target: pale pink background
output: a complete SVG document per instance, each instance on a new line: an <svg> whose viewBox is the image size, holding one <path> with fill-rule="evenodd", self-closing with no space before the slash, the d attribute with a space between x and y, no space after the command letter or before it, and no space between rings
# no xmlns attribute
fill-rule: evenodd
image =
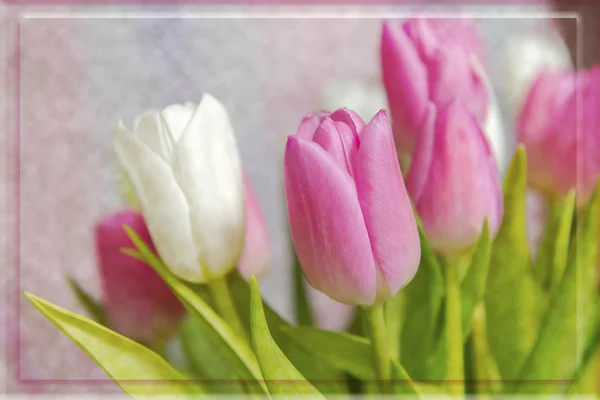
<svg viewBox="0 0 600 400"><path fill-rule="evenodd" d="M289 319L293 317L287 223L282 189L281 160L286 135L293 134L302 115L322 104L322 88L333 79L377 83L379 19L105 19L50 19L21 19L20 42L20 137L15 137L16 116L14 71L0 74L0 119L4 122L0 137L1 165L0 227L0 253L3 266L1 316L11 330L20 324L20 360L16 354L2 354L15 368L18 360L22 379L49 380L74 379L107 379L104 373L80 350L48 322L16 292L26 290L76 312L83 312L66 286L64 274L72 274L95 295L100 289L94 262L91 229L95 221L122 206L115 175L116 165L112 151L112 130L120 117L130 126L136 114L148 108L164 106L174 102L197 101L204 90L213 94L227 106L240 144L242 157L265 214L273 242L273 268L261 285L269 303ZM489 19L481 21L482 32L492 56L510 33L538 29L540 21L528 19ZM6 18L16 18L18 8L2 9L2 69L14 64L15 25ZM5 382L11 390L114 391L113 385L18 385L12 372ZM16 256L20 257L20 282L14 277ZM15 248L15 227L20 225L20 248ZM502 74L497 64L489 64L493 77ZM17 161L16 140L20 141L20 165ZM15 187L20 186L20 203L16 203ZM187 9L168 9L185 15ZM14 213L20 205L20 217ZM8 371L0 371L4 380Z"/></svg>

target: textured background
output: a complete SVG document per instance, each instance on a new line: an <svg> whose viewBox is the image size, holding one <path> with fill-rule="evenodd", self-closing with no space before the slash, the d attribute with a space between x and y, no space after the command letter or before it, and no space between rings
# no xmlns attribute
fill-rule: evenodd
<svg viewBox="0 0 600 400"><path fill-rule="evenodd" d="M70 379L79 380L107 379L104 373L82 352L29 305L15 290L27 290L76 312L83 312L64 283L64 274L72 274L94 294L100 293L94 261L92 230L94 222L122 206L115 173L116 165L112 151L112 130L120 117L130 127L136 114L147 109L185 101L198 101L202 92L211 92L227 106L240 144L242 157L261 203L273 240L272 269L261 285L271 306L292 318L290 259L285 208L282 193L282 154L286 136L293 133L303 114L318 107L354 105L368 111L385 102L380 98L378 52L380 19L288 19L124 18L123 9L63 9L62 17L21 19L20 27L20 62L15 56L15 20L23 9L3 7L2 11L2 73L0 77L0 119L3 123L0 139L0 231L0 252L2 267L0 316L12 335L20 324L20 344L11 341L0 349L11 363L10 368L20 367L21 379L50 380ZM488 50L489 67L496 86L501 90L502 47L508 37L546 28L546 20L493 18L479 21ZM6 371L0 371L0 379L13 391L114 391L114 386L84 382L56 385L42 383L19 385ZM20 137L13 136L17 123L15 97L17 67L20 71ZM374 99L367 103L350 88L368 86ZM170 8L166 10L190 17L190 9ZM79 10L94 18L64 18L76 15ZM19 276L15 276L17 257L20 261ZM280 11L262 8L275 16ZM16 188L21 187L17 205ZM14 238L20 226L19 242ZM506 122L510 137L511 122Z"/></svg>

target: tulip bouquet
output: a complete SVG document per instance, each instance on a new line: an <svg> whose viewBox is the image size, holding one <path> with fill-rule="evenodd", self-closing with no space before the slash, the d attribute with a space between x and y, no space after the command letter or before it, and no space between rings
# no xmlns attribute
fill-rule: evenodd
<svg viewBox="0 0 600 400"><path fill-rule="evenodd" d="M337 302L356 307L354 320L345 333L316 328L303 290L297 291L297 324L284 319L262 301L258 280L269 264L269 238L259 206L239 158L234 134L225 108L207 93L198 105L187 103L145 113L136 120L132 133L120 123L115 134L116 152L127 177L130 206L96 225L97 256L103 282L102 301L96 301L72 280L73 288L92 319L77 315L31 294L25 294L35 307L97 362L123 391L135 397L160 394L196 397L217 393L278 396L306 395L319 398L333 394L401 394L419 397L444 394L593 393L600 369L599 278L600 200L597 187L600 165L600 69L541 74L530 91L518 120L520 142L502 179L490 140L502 130L475 27L471 20L431 20L408 19L402 26L383 24L381 59L391 118L383 109L367 122L349 108L309 113L286 143L284 158L284 187L290 230L299 266L310 285ZM528 241L526 193L531 187L545 194L548 207L541 243L533 250ZM184 355L174 359L167 343L179 343Z"/></svg>

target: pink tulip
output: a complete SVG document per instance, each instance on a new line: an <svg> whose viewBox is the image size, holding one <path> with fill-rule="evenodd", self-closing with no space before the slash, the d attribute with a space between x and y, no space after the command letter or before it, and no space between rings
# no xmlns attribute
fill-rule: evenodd
<svg viewBox="0 0 600 400"><path fill-rule="evenodd" d="M572 187L576 189L578 207L586 204L600 175L600 66L588 71L572 72L546 72L541 74L533 85L519 118L518 125L519 140L525 145L528 157L528 176L530 185L552 197L564 197Z"/></svg>
<svg viewBox="0 0 600 400"><path fill-rule="evenodd" d="M245 240L243 252L238 264L238 270L243 277L248 279L252 276L259 278L264 274L269 267L270 261L270 240L269 235L260 206L253 189L250 180L244 172L244 185L246 208L246 221Z"/></svg>
<svg viewBox="0 0 600 400"><path fill-rule="evenodd" d="M373 305L393 296L415 276L420 259L420 244L414 215L405 189L396 154L391 128L384 111L379 112L367 126L355 113L345 109L341 109L328 116L321 116L313 135L306 134L306 119L299 129L300 136L289 136L285 153L284 180L288 213L293 241L305 275L310 284L336 301L351 305Z"/></svg>
<svg viewBox="0 0 600 400"><path fill-rule="evenodd" d="M388 98L398 150L402 153L412 154L420 131L427 114L428 103L432 103L436 106L445 106L455 98L459 98L467 108L482 124L487 117L490 98L482 72L483 54L482 46L474 21L463 18L442 19L434 18L414 18L407 20L401 27L384 22L381 43L381 57L383 80Z"/></svg>
<svg viewBox="0 0 600 400"><path fill-rule="evenodd" d="M154 249L147 227L141 214L132 210L124 210L105 218L97 224L95 230L96 248L102 283L102 297L109 325L114 330L137 341L150 345L162 345L177 328L185 313L182 305L155 271L144 262L122 253L121 248L135 248L123 229L123 225L131 226L143 241Z"/></svg>
<svg viewBox="0 0 600 400"><path fill-rule="evenodd" d="M436 116L435 108L430 106L427 122L416 146L413 162L407 178L407 188L422 221L423 227L434 250L447 257L454 257L461 254L475 245L481 232L485 217L488 218L490 231L494 235L502 220L503 208L502 194L498 171L488 143L477 121L457 99L448 105L439 109Z"/></svg>

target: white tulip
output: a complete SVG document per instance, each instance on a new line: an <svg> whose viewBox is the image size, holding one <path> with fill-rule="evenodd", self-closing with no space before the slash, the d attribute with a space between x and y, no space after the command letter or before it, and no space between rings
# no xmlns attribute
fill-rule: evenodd
<svg viewBox="0 0 600 400"><path fill-rule="evenodd" d="M245 226L245 210L241 162L239 157L234 133L225 109L212 95L205 94L197 107L192 103L172 105L161 111L152 110L138 117L132 134L119 122L115 137L116 152L132 183L154 243L160 256L174 274L185 280L200 283L221 277L234 268L243 250Z"/></svg>
<svg viewBox="0 0 600 400"><path fill-rule="evenodd" d="M542 71L555 70L568 70L573 68L571 60L567 46L559 36L535 34L521 35L510 37L503 50L504 60L501 79L503 89L501 94L505 101L510 118L515 120L520 112L532 85Z"/></svg>

